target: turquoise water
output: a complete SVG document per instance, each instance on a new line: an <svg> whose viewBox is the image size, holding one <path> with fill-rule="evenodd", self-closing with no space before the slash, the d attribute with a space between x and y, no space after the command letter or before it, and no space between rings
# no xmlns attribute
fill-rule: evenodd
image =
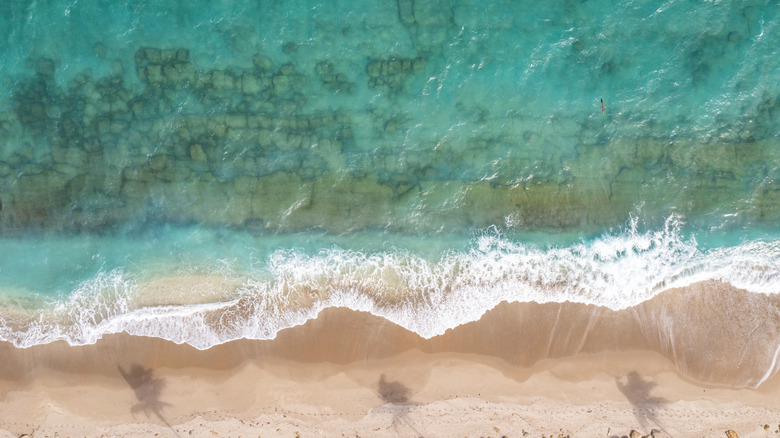
<svg viewBox="0 0 780 438"><path fill-rule="evenodd" d="M93 343L104 334L122 331L165 338L203 348L237 338L272 338L279 329L304 322L325 307L345 306L382 315L426 337L475 319L500 302L578 302L625 310L667 290L716 279L758 294L780 293L780 7L772 1L491 1L398 0L381 2L146 2L10 1L0 5L0 313L0 337L22 347L63 339L73 344Z"/></svg>

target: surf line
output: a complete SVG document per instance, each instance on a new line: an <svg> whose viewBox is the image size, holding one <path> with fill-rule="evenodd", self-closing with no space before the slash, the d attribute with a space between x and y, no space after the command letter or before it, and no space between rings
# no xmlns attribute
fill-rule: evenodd
<svg viewBox="0 0 780 438"><path fill-rule="evenodd" d="M600 98L602 113L603 116L605 113L605 105L602 98L601 100Z"/></svg>

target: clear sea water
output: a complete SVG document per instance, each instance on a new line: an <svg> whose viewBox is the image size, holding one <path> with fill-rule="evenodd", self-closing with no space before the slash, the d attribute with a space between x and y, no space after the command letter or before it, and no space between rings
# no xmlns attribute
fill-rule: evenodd
<svg viewBox="0 0 780 438"><path fill-rule="evenodd" d="M475 319L502 301L588 303L619 310L642 303L670 288L716 279L757 294L780 293L780 6L774 1L607 0L557 1L396 0L392 1L144 1L106 2L9 0L0 7L0 338L22 347L63 339L72 344L93 343L105 333L122 332L161 337L203 348L238 338L273 338L278 330L313 318L323 307L344 306L384 316L428 338Z"/></svg>

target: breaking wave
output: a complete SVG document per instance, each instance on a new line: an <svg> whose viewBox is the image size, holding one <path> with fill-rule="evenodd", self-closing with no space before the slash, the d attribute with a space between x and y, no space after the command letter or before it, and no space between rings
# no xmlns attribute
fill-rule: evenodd
<svg viewBox="0 0 780 438"><path fill-rule="evenodd" d="M446 330L476 320L503 301L525 303L577 303L604 307L617 311L638 305L667 290L713 280L755 293L774 294L780 291L780 241L751 240L732 247L701 250L694 237L683 237L678 218L671 217L661 229L639 232L635 220L623 232L607 234L590 242L582 242L565 247L541 248L516 242L493 230L480 234L465 251L447 251L433 262L403 249L372 253L334 248L311 254L291 248L273 252L259 269L246 275L221 269L207 274L179 273L143 281L119 268L101 273L79 285L68 297L39 304L7 303L0 308L0 338L22 347L62 340L74 345L95 343L104 334L120 332L162 338L203 349L236 339L272 339L279 330L304 323L329 306L366 311L387 319L428 339L441 334Z"/></svg>

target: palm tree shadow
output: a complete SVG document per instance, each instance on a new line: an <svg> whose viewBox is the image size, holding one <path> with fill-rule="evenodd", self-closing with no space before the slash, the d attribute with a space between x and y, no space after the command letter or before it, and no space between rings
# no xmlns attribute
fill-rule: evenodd
<svg viewBox="0 0 780 438"><path fill-rule="evenodd" d="M387 403L396 404L403 404L409 402L410 389L398 381L387 381L385 374L382 374L378 383L378 391L381 399Z"/></svg>
<svg viewBox="0 0 780 438"><path fill-rule="evenodd" d="M404 406L412 403L410 400L410 389L398 381L387 381L385 374L381 374L378 384L377 392L382 400L387 404L392 405L387 408L392 412L393 417L391 425L399 435L398 428L398 423L403 423L413 431L419 437L424 436L414 425L408 416L409 412L408 406Z"/></svg>
<svg viewBox="0 0 780 438"><path fill-rule="evenodd" d="M632 405L634 415L642 427L646 427L651 424L656 426L665 432L657 416L656 411L660 406L670 402L662 397L651 396L652 389L658 384L648 379L644 379L635 371L628 374L625 379L626 383L623 383L622 379L617 377L615 379L618 388Z"/></svg>
<svg viewBox="0 0 780 438"><path fill-rule="evenodd" d="M134 414L139 411L143 411L147 417L152 414L158 418L175 433L177 433L162 414L163 409L171 405L164 402L160 399L161 392L165 386L165 381L160 378L154 378L152 369L146 369L137 364L133 364L128 370L123 369L120 365L117 365L119 372L129 385L134 391L138 403L131 407L131 413Z"/></svg>

